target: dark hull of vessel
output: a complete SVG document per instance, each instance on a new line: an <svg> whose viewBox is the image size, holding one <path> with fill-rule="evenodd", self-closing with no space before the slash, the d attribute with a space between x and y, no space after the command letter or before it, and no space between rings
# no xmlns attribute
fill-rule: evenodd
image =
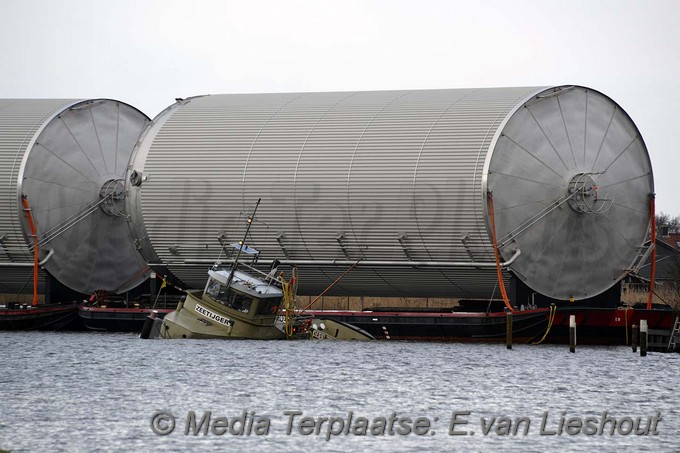
<svg viewBox="0 0 680 453"><path fill-rule="evenodd" d="M141 332L144 325L145 320L154 309L150 308L109 308L81 306L78 309L78 315L82 323L88 330L114 332ZM162 318L168 313L174 311L174 309L162 308L156 309L158 318Z"/></svg>
<svg viewBox="0 0 680 453"><path fill-rule="evenodd" d="M348 323L367 331L379 340L408 340L462 342L506 342L506 314L502 312L485 313L481 312L455 312L443 313L439 312L381 311L311 311L310 314ZM639 325L641 319L646 319L650 329L671 329L676 315L670 310L656 310L589 308L559 308L555 313L553 323L543 343L569 344L569 315L575 315L577 327L577 343L584 345L624 345L629 343L633 324ZM548 308L517 312L513 313L513 342L519 344L537 342L544 336L548 327L550 312Z"/></svg>
<svg viewBox="0 0 680 453"><path fill-rule="evenodd" d="M577 343L586 345L629 345L632 337L632 325L640 326L640 320L647 320L649 330L659 330L670 331L673 327L676 315L672 310L656 309L649 310L643 309L613 309L594 308L584 309L558 310L546 342L557 344L569 344L569 316L574 314L577 328Z"/></svg>
<svg viewBox="0 0 680 453"><path fill-rule="evenodd" d="M0 309L0 330L20 330L24 331L31 330L49 331L64 330L71 330L77 328L78 324L78 307L75 305L43 305L41 306L22 308L4 308Z"/></svg>

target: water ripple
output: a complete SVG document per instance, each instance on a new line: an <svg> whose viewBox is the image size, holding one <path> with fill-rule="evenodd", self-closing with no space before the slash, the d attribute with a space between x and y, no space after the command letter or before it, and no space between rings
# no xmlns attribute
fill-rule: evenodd
<svg viewBox="0 0 680 453"><path fill-rule="evenodd" d="M622 347L581 347L572 355L565 346L517 346L509 352L503 345L474 345L404 342L359 342L167 341L143 341L129 334L0 332L3 356L0 378L0 447L14 451L298 451L440 451L465 450L540 451L562 450L587 452L595 450L679 451L680 400L677 389L680 355L652 354L643 359ZM286 411L298 410L311 417L361 417L398 416L438 418L433 424L434 435L337 436L326 442L323 428L320 435L286 434ZM662 413L657 435L538 435L543 414L548 411L550 427L556 427L560 417L600 417L604 411L614 417L647 417ZM184 435L185 419L191 410L200 418L208 410L216 417L238 418L244 413L272 419L269 436ZM481 435L481 420L528 417L531 423L529 435ZM177 417L177 430L166 437L152 433L149 419L157 411L169 411ZM453 411L470 411L469 424L458 428L477 432L466 436L447 435Z"/></svg>

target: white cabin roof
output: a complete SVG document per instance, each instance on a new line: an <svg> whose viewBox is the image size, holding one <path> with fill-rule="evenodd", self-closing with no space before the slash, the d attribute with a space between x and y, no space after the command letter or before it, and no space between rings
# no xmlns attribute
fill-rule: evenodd
<svg viewBox="0 0 680 453"><path fill-rule="evenodd" d="M236 270L232 281L232 285L239 285L238 289L251 294L257 297L281 297L283 294L280 288L277 287L272 284L246 273ZM210 270L209 275L216 280L225 285L226 285L229 277L230 270L222 269Z"/></svg>

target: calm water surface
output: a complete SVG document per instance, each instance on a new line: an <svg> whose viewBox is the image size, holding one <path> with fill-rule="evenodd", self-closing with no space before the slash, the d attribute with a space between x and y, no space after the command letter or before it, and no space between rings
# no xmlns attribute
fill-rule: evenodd
<svg viewBox="0 0 680 453"><path fill-rule="evenodd" d="M0 371L0 449L23 451L398 451L680 451L680 355L651 353L644 359L622 347L581 347L572 355L565 346L517 346L510 352L502 345L473 345L403 342L329 342L153 340L144 341L131 334L0 332L2 367ZM658 411L661 416L655 435L609 434L609 427L603 435L567 434L541 435L541 421L547 411L546 431L557 432L560 419L595 417L601 421L603 411L618 419L641 417L641 430ZM362 432L362 416L380 432L380 416L388 420L394 412L411 434L398 434L399 421L392 427L395 434L369 435L340 434L327 440L328 422L320 422L319 434L302 435L299 430L301 418L339 417L332 429L341 430L341 423ZM499 435L496 429L502 416L528 418L529 432L524 436L525 421L516 435ZM150 419L159 411L175 417L175 432L162 436L153 432ZM244 415L246 423L254 421L251 435L218 434ZM470 422L454 428L469 435L448 435L453 411L470 412L458 418ZM209 433L193 435L190 415L193 410L198 429L203 416ZM285 411L300 411L287 435L289 418ZM484 436L482 418L487 426L493 416L498 420ZM415 418L424 417L418 429L426 434L414 435ZM256 435L255 428L265 429L268 421L268 435ZM168 420L158 419L159 429L168 428ZM621 427L625 433L629 421L623 420ZM231 427L239 432L240 422ZM184 434L189 419L189 435Z"/></svg>

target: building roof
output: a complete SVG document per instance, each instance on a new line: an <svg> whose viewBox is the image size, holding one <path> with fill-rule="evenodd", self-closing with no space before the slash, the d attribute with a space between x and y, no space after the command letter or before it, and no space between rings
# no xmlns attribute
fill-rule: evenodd
<svg viewBox="0 0 680 453"><path fill-rule="evenodd" d="M666 242L673 247L679 250L680 250L680 233L672 233L667 236L663 237L663 241Z"/></svg>
<svg viewBox="0 0 680 453"><path fill-rule="evenodd" d="M680 266L680 250L664 240L657 238L656 243L656 257L655 280L674 280L678 278L678 266ZM650 277L651 254L644 265L639 268L638 276L648 280ZM645 245L649 245L648 241Z"/></svg>

